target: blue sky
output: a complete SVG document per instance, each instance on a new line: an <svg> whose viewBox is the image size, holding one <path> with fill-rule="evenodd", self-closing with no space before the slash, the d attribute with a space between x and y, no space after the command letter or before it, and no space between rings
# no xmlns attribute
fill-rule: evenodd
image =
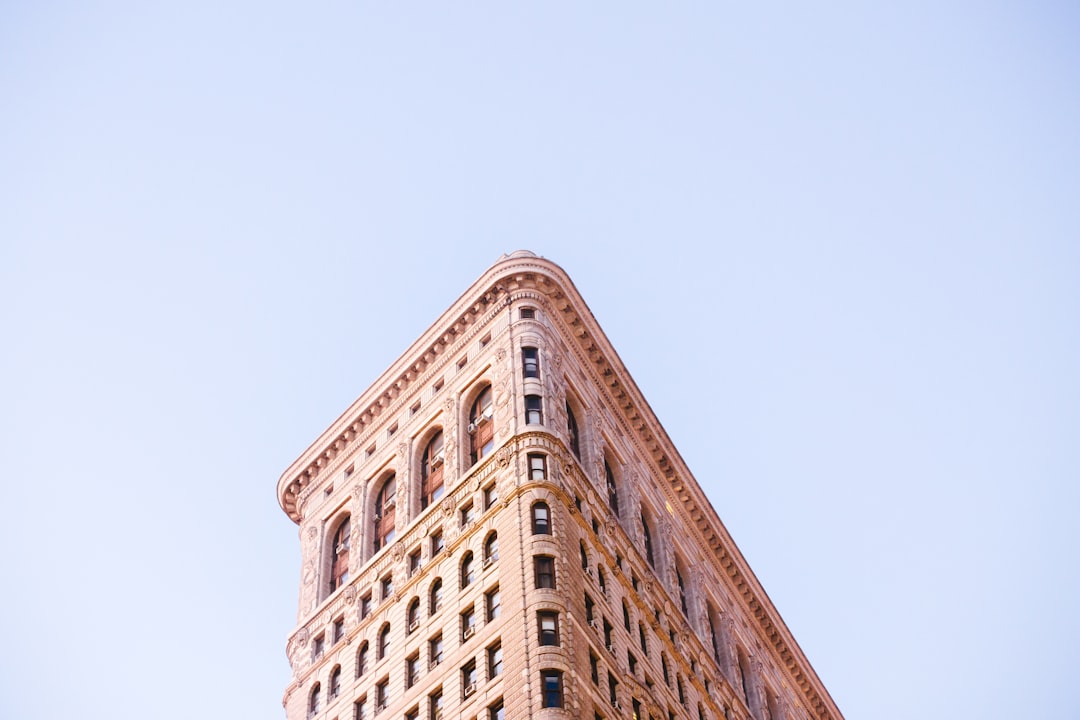
<svg viewBox="0 0 1080 720"><path fill-rule="evenodd" d="M0 716L22 720L80 718L176 718L278 717L289 674L283 644L295 620L299 571L297 530L275 504L280 472L499 255L526 247L566 268L847 718L1064 717L1080 715L1078 589L1080 442L1080 100L1077 9L1069 3L737 4L693 3L229 4L195 3L3 3L0 12L0 416L4 472Z"/></svg>

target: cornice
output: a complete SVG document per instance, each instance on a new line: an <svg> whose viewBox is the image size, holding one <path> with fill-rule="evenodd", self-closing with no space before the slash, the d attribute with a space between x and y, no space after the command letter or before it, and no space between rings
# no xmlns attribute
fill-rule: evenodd
<svg viewBox="0 0 1080 720"><path fill-rule="evenodd" d="M842 716L696 481L567 274L556 264L521 250L497 261L283 474L277 486L280 505L295 522L301 521L296 502L301 490L311 482L370 425L447 353L447 348L483 316L525 292L538 293L555 312L549 313L554 325L584 361L594 381L605 390L621 422L652 463L657 476L665 480L681 515L699 530L702 547L714 556L726 575L728 583L805 698L808 709L821 720L840 720Z"/></svg>

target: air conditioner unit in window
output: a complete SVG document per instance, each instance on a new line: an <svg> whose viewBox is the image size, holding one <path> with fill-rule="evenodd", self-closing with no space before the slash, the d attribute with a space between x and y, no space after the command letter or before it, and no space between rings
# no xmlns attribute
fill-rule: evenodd
<svg viewBox="0 0 1080 720"><path fill-rule="evenodd" d="M611 653L613 656L617 653L613 644L607 644L606 648L610 654Z"/></svg>
<svg viewBox="0 0 1080 720"><path fill-rule="evenodd" d="M443 465L444 459L442 452L439 452L430 459L430 465L433 470Z"/></svg>
<svg viewBox="0 0 1080 720"><path fill-rule="evenodd" d="M489 556L483 559L483 567L486 568L490 567L494 563L495 557Z"/></svg>
<svg viewBox="0 0 1080 720"><path fill-rule="evenodd" d="M475 432L477 427L477 423L473 422L470 422L467 427L467 432L471 434Z"/></svg>
<svg viewBox="0 0 1080 720"><path fill-rule="evenodd" d="M463 695L466 699L476 692L476 683L471 683L465 687L463 691Z"/></svg>
<svg viewBox="0 0 1080 720"><path fill-rule="evenodd" d="M475 627L467 627L463 632L462 636L464 640L470 638L475 632Z"/></svg>
<svg viewBox="0 0 1080 720"><path fill-rule="evenodd" d="M588 621L589 626L595 630L599 630L600 628L599 622L595 619L592 619Z"/></svg>
<svg viewBox="0 0 1080 720"><path fill-rule="evenodd" d="M585 568L585 571L587 575L591 578L595 578L595 572L593 567L590 566Z"/></svg>
<svg viewBox="0 0 1080 720"><path fill-rule="evenodd" d="M437 658L429 661L428 669L431 670L435 669L441 662L441 658Z"/></svg>
<svg viewBox="0 0 1080 720"><path fill-rule="evenodd" d="M478 420L478 422L489 420L493 417L493 406L489 405L482 410L481 416Z"/></svg>
<svg viewBox="0 0 1080 720"><path fill-rule="evenodd" d="M612 700L612 707L617 710L621 709L621 705L619 701L618 700L614 700L613 702Z"/></svg>
<svg viewBox="0 0 1080 720"><path fill-rule="evenodd" d="M349 546L344 543L339 543L335 548L335 553L339 555L349 550Z"/></svg>
<svg viewBox="0 0 1080 720"><path fill-rule="evenodd" d="M415 620L409 624L408 629L410 633L418 629L420 624L420 620Z"/></svg>
<svg viewBox="0 0 1080 720"><path fill-rule="evenodd" d="M384 503L384 509L393 509L396 505L396 497L391 497L386 499Z"/></svg>

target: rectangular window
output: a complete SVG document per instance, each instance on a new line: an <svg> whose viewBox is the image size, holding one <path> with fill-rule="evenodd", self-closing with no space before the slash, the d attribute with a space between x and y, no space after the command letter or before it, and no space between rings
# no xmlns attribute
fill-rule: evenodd
<svg viewBox="0 0 1080 720"><path fill-rule="evenodd" d="M469 502L460 508L460 520L461 526L463 529L475 521L475 515L474 506L472 502Z"/></svg>
<svg viewBox="0 0 1080 720"><path fill-rule="evenodd" d="M442 720L443 699L442 692L442 688L441 687L429 696L429 720Z"/></svg>
<svg viewBox="0 0 1080 720"><path fill-rule="evenodd" d="M368 716L367 709L367 697L365 695L354 702L354 720L367 720Z"/></svg>
<svg viewBox="0 0 1080 720"><path fill-rule="evenodd" d="M590 676L593 683L598 685L599 659L591 650L589 654L590 664Z"/></svg>
<svg viewBox="0 0 1080 720"><path fill-rule="evenodd" d="M390 599L393 594L393 588L392 575L388 575L381 579L380 584L381 591L380 592L380 598L381 602L385 602Z"/></svg>
<svg viewBox="0 0 1080 720"><path fill-rule="evenodd" d="M542 698L542 707L547 708L559 708L563 707L563 695L562 672L557 670L541 670L541 676Z"/></svg>
<svg viewBox="0 0 1080 720"><path fill-rule="evenodd" d="M419 653L415 653L406 659L406 688L410 688L416 683L419 678L419 668L420 662L419 657Z"/></svg>
<svg viewBox="0 0 1080 720"><path fill-rule="evenodd" d="M377 713L386 708L388 704L388 693L389 679L385 678L376 684L376 704L375 711Z"/></svg>
<svg viewBox="0 0 1080 720"><path fill-rule="evenodd" d="M532 425L535 424L543 424L542 403L542 398L538 395L525 395L526 424Z"/></svg>
<svg viewBox="0 0 1080 720"><path fill-rule="evenodd" d="M441 529L432 532L430 537L431 547L430 549L431 557L435 556L442 552L445 548L445 541Z"/></svg>
<svg viewBox="0 0 1080 720"><path fill-rule="evenodd" d="M539 353L537 348L533 347L522 347L523 372L524 378L539 378Z"/></svg>
<svg viewBox="0 0 1080 720"><path fill-rule="evenodd" d="M415 573L421 569L421 554L419 549L418 549L408 555L408 564L409 576L412 577Z"/></svg>
<svg viewBox="0 0 1080 720"><path fill-rule="evenodd" d="M535 319L536 315L536 311L535 308L527 307L522 307L519 312L519 319Z"/></svg>
<svg viewBox="0 0 1080 720"><path fill-rule="evenodd" d="M485 511L491 508L498 501L497 486L493 483L483 488L483 499Z"/></svg>
<svg viewBox="0 0 1080 720"><path fill-rule="evenodd" d="M504 701L501 698L488 708L488 720L505 720Z"/></svg>
<svg viewBox="0 0 1080 720"><path fill-rule="evenodd" d="M335 644L344 638L344 617L338 617L333 624L333 643Z"/></svg>
<svg viewBox="0 0 1080 720"><path fill-rule="evenodd" d="M536 555L534 561L535 587L539 589L556 589L556 584L554 560L553 556L540 555Z"/></svg>
<svg viewBox="0 0 1080 720"><path fill-rule="evenodd" d="M584 596L585 601L586 619L590 624L594 619L594 612L595 604L592 598L586 593Z"/></svg>
<svg viewBox="0 0 1080 720"><path fill-rule="evenodd" d="M547 478L546 465L546 456L542 454L529 454L528 457L530 480L543 480Z"/></svg>
<svg viewBox="0 0 1080 720"><path fill-rule="evenodd" d="M442 632L429 640L429 667L434 667L441 663L443 659L443 639Z"/></svg>
<svg viewBox="0 0 1080 720"><path fill-rule="evenodd" d="M320 634L312 641L312 655L313 661L322 657L325 647L325 642L324 635Z"/></svg>
<svg viewBox="0 0 1080 720"><path fill-rule="evenodd" d="M553 611L541 611L537 613L538 620L539 642L540 646L559 646L558 617L558 613Z"/></svg>
<svg viewBox="0 0 1080 720"><path fill-rule="evenodd" d="M492 590L488 591L485 596L486 616L486 622L491 622L498 618L501 612L501 606L500 589L496 585Z"/></svg>
<svg viewBox="0 0 1080 720"><path fill-rule="evenodd" d="M365 619L371 614L372 606L372 597L371 592L363 596L360 602L360 619Z"/></svg>
<svg viewBox="0 0 1080 720"><path fill-rule="evenodd" d="M475 693L477 686L477 673L475 660L469 660L461 669L461 676L462 696L463 700L468 698Z"/></svg>
<svg viewBox="0 0 1080 720"><path fill-rule="evenodd" d="M608 674L609 694L609 698L612 705L617 704L617 693L618 683L614 675L609 672Z"/></svg>
<svg viewBox="0 0 1080 720"><path fill-rule="evenodd" d="M501 641L495 643L487 649L488 680L492 680L502 673L503 665L503 659Z"/></svg>
<svg viewBox="0 0 1080 720"><path fill-rule="evenodd" d="M419 720L419 707L414 707L407 711L405 716L405 720Z"/></svg>
<svg viewBox="0 0 1080 720"><path fill-rule="evenodd" d="M471 606L461 613L461 638L463 642L472 637L476 629L476 620L474 608L475 607Z"/></svg>

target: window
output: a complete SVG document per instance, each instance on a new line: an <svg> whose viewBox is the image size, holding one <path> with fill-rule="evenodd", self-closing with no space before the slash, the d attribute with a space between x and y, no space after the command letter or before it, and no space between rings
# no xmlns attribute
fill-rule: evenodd
<svg viewBox="0 0 1080 720"><path fill-rule="evenodd" d="M597 577L600 589L603 594L607 596L606 579L605 574L602 567L597 566Z"/></svg>
<svg viewBox="0 0 1080 720"><path fill-rule="evenodd" d="M461 564L460 577L460 586L463 588L471 584L475 578L474 559L473 553L470 551L465 553Z"/></svg>
<svg viewBox="0 0 1080 720"><path fill-rule="evenodd" d="M608 674L609 694L610 703L614 706L617 702L617 696L618 682L613 673L609 672Z"/></svg>
<svg viewBox="0 0 1080 720"><path fill-rule="evenodd" d="M443 434L440 429L425 446L421 462L421 509L426 508L442 497L444 489L444 459Z"/></svg>
<svg viewBox="0 0 1080 720"><path fill-rule="evenodd" d="M354 702L354 720L367 720L367 697L365 695Z"/></svg>
<svg viewBox="0 0 1080 720"><path fill-rule="evenodd" d="M501 610L501 600L499 587L495 586L492 590L488 591L485 596L486 618L486 622L491 622L500 616Z"/></svg>
<svg viewBox="0 0 1080 720"><path fill-rule="evenodd" d="M485 511L491 508L498 500L497 486L493 483L483 488L483 502Z"/></svg>
<svg viewBox="0 0 1080 720"><path fill-rule="evenodd" d="M499 554L498 537L497 532L492 531L486 539L484 545L484 567L488 566L498 560Z"/></svg>
<svg viewBox="0 0 1080 720"><path fill-rule="evenodd" d="M588 570L589 566L588 554L583 541L580 541L579 544L581 566L583 570Z"/></svg>
<svg viewBox="0 0 1080 720"><path fill-rule="evenodd" d="M415 685L419 677L419 668L420 664L419 657L419 653L414 653L406 659L406 673L405 684L406 688L410 688Z"/></svg>
<svg viewBox="0 0 1080 720"><path fill-rule="evenodd" d="M393 594L393 588L392 575L387 574L380 581L380 601L383 602L390 600Z"/></svg>
<svg viewBox="0 0 1080 720"><path fill-rule="evenodd" d="M686 588L682 573L679 567L676 567L676 576L679 593L681 607L683 614L688 616L689 614L687 603L687 595Z"/></svg>
<svg viewBox="0 0 1080 720"><path fill-rule="evenodd" d="M707 604L707 617L710 635L712 652L715 660L719 666L723 667L720 654L721 641L718 632L718 624L716 608L709 601Z"/></svg>
<svg viewBox="0 0 1080 720"><path fill-rule="evenodd" d="M409 603L407 611L407 634L410 634L419 627L420 617L420 600L418 597L414 597Z"/></svg>
<svg viewBox="0 0 1080 720"><path fill-rule="evenodd" d="M381 660L386 657L386 655L389 649L390 627L390 623L385 623L381 629L378 636L377 653L377 659Z"/></svg>
<svg viewBox="0 0 1080 720"><path fill-rule="evenodd" d="M434 615L441 608L442 600L442 583L441 578L436 578L432 583L429 595L429 615Z"/></svg>
<svg viewBox="0 0 1080 720"><path fill-rule="evenodd" d="M344 638L344 617L340 617L334 620L332 628L332 642L335 644Z"/></svg>
<svg viewBox="0 0 1080 720"><path fill-rule="evenodd" d="M655 569L654 551L650 527L647 519L643 513L641 519L645 552L648 563Z"/></svg>
<svg viewBox="0 0 1080 720"><path fill-rule="evenodd" d="M308 708L308 716L311 717L319 712L321 703L321 686L317 681L313 686L309 695Z"/></svg>
<svg viewBox="0 0 1080 720"><path fill-rule="evenodd" d="M538 622L539 644L542 646L559 646L558 613L553 611L541 611L537 613Z"/></svg>
<svg viewBox="0 0 1080 720"><path fill-rule="evenodd" d="M504 701L500 698L499 700L488 708L488 720L505 720Z"/></svg>
<svg viewBox="0 0 1080 720"><path fill-rule="evenodd" d="M395 477L392 473L382 484L375 500L373 527L373 551L377 552L394 540L395 532L396 494Z"/></svg>
<svg viewBox="0 0 1080 720"><path fill-rule="evenodd" d="M367 669L369 649L369 646L367 642L363 642L360 647L357 653L356 666L356 677L358 678L364 675Z"/></svg>
<svg viewBox="0 0 1080 720"><path fill-rule="evenodd" d="M407 711L405 716L405 720L419 720L419 707L414 707Z"/></svg>
<svg viewBox="0 0 1080 720"><path fill-rule="evenodd" d="M442 689L441 687L429 696L429 720L441 720L442 716L443 702Z"/></svg>
<svg viewBox="0 0 1080 720"><path fill-rule="evenodd" d="M670 686L670 681L669 672L666 654L662 653L661 654L662 672L664 679L665 683Z"/></svg>
<svg viewBox="0 0 1080 720"><path fill-rule="evenodd" d="M615 515L619 516L619 502L618 491L612 470L606 459L604 464L609 506Z"/></svg>
<svg viewBox="0 0 1080 720"><path fill-rule="evenodd" d="M528 454L529 476L531 480L543 480L547 478L546 465L546 456L542 454Z"/></svg>
<svg viewBox="0 0 1080 720"><path fill-rule="evenodd" d="M677 693L680 704L686 704L684 687L682 677L681 675L677 675L676 681L677 687Z"/></svg>
<svg viewBox="0 0 1080 720"><path fill-rule="evenodd" d="M591 623L594 619L594 614L595 604L592 598L587 593L584 595L586 615L586 620Z"/></svg>
<svg viewBox="0 0 1080 720"><path fill-rule="evenodd" d="M376 694L375 707L376 713L386 708L388 704L388 693L389 679L385 678L376 684Z"/></svg>
<svg viewBox="0 0 1080 720"><path fill-rule="evenodd" d="M648 653L645 628L644 624L639 622L638 626L639 642L640 647L642 652L648 657Z"/></svg>
<svg viewBox="0 0 1080 720"><path fill-rule="evenodd" d="M535 319L536 315L536 311L535 308L527 307L522 307L519 312L519 319Z"/></svg>
<svg viewBox="0 0 1080 720"><path fill-rule="evenodd" d="M461 633L462 642L466 641L474 635L476 628L476 619L474 606L471 606L462 612L460 617Z"/></svg>
<svg viewBox="0 0 1080 720"><path fill-rule="evenodd" d="M577 422L569 403L566 404L567 424L567 435L570 447L575 456L580 460L579 433Z"/></svg>
<svg viewBox="0 0 1080 720"><path fill-rule="evenodd" d="M488 680L492 680L501 674L503 669L503 655L502 653L501 640L492 645L487 649Z"/></svg>
<svg viewBox="0 0 1080 720"><path fill-rule="evenodd" d="M613 627L605 617L603 620L603 629L605 645L609 651L614 652L614 648L612 635Z"/></svg>
<svg viewBox="0 0 1080 720"><path fill-rule="evenodd" d="M559 708L563 707L563 694L562 671L546 669L541 671L542 703L542 707L547 708Z"/></svg>
<svg viewBox="0 0 1080 720"><path fill-rule="evenodd" d="M461 676L462 696L464 700L470 696L475 692L477 684L477 672L475 659L470 659L461 669Z"/></svg>
<svg viewBox="0 0 1080 720"><path fill-rule="evenodd" d="M460 523L462 528L465 528L471 524L475 519L474 504L471 501L462 506L459 512L460 516Z"/></svg>
<svg viewBox="0 0 1080 720"><path fill-rule="evenodd" d="M543 424L542 405L542 398L538 395L525 395L526 424Z"/></svg>
<svg viewBox="0 0 1080 720"><path fill-rule="evenodd" d="M349 580L349 552L351 536L350 527L350 519L347 515L338 525L333 535L332 548L331 574L329 588L329 592L334 592Z"/></svg>
<svg viewBox="0 0 1080 720"><path fill-rule="evenodd" d="M546 535L551 534L549 505L543 501L532 504L532 534L542 534Z"/></svg>
<svg viewBox="0 0 1080 720"><path fill-rule="evenodd" d="M372 596L370 592L362 596L360 603L360 619L362 620L366 618L371 614L372 606Z"/></svg>
<svg viewBox="0 0 1080 720"><path fill-rule="evenodd" d="M487 385L479 394L473 404L470 413L468 430L470 434L470 461L474 464L483 457L490 453L494 446L493 410L492 399L493 399L491 386Z"/></svg>
<svg viewBox="0 0 1080 720"><path fill-rule="evenodd" d="M538 555L534 557L534 566L535 584L536 588L551 589L555 589L556 585L554 557L546 555Z"/></svg>
<svg viewBox="0 0 1080 720"><path fill-rule="evenodd" d="M412 577L417 572L421 569L422 564L420 548L409 554L408 559L408 577Z"/></svg>
<svg viewBox="0 0 1080 720"><path fill-rule="evenodd" d="M312 659L314 661L322 657L325 647L325 642L324 635L320 634L313 639L312 646Z"/></svg>
<svg viewBox="0 0 1080 720"><path fill-rule="evenodd" d="M539 378L539 353L537 348L533 347L522 347L523 374L524 378Z"/></svg>
<svg viewBox="0 0 1080 720"><path fill-rule="evenodd" d="M443 637L441 632L429 640L429 666L433 667L441 663L443 659Z"/></svg>
<svg viewBox="0 0 1080 720"><path fill-rule="evenodd" d="M627 632L631 632L631 622L630 618L629 609L625 600L622 600L622 612L623 616L624 626Z"/></svg>
<svg viewBox="0 0 1080 720"><path fill-rule="evenodd" d="M341 669L340 665L335 666L330 675L329 684L328 697L332 699L339 696L341 688Z"/></svg>
<svg viewBox="0 0 1080 720"><path fill-rule="evenodd" d="M430 553L431 557L434 557L440 553L445 549L445 540L441 529L432 532L430 538L431 544Z"/></svg>
<svg viewBox="0 0 1080 720"><path fill-rule="evenodd" d="M599 659L591 650L589 654L590 666L590 676L593 683L598 685Z"/></svg>
<svg viewBox="0 0 1080 720"><path fill-rule="evenodd" d="M637 666L638 661L636 657L633 653L628 650L627 653L627 659L629 672L632 674L636 674Z"/></svg>

